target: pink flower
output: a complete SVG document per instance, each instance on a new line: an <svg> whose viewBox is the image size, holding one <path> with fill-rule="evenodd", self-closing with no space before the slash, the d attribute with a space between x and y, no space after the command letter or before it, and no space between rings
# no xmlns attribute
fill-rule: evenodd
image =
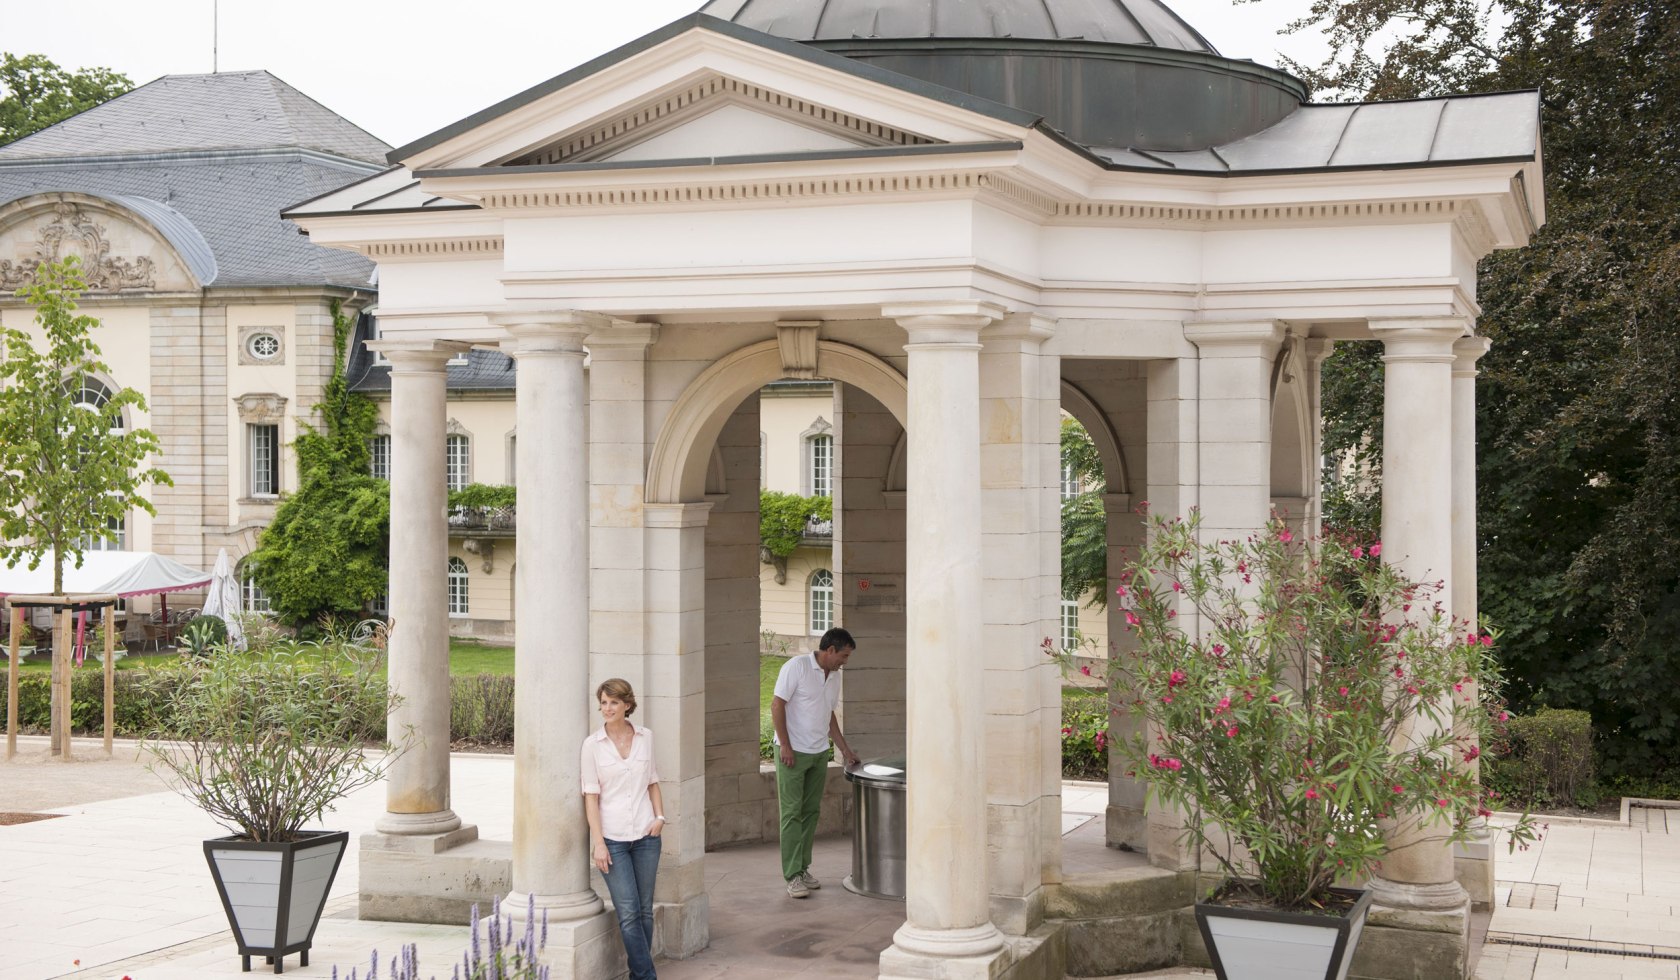
<svg viewBox="0 0 1680 980"><path fill-rule="evenodd" d="M1169 690L1184 683L1187 679L1187 675L1182 671L1178 670L1173 670L1169 676L1168 680Z"/></svg>
<svg viewBox="0 0 1680 980"><path fill-rule="evenodd" d="M1360 559L1364 557L1365 553L1363 547L1355 546L1350 553L1354 559Z"/></svg>
<svg viewBox="0 0 1680 980"><path fill-rule="evenodd" d="M1229 697L1224 697L1217 704L1214 712L1216 715L1223 713L1229 709L1230 705L1230 701Z"/></svg>
<svg viewBox="0 0 1680 980"><path fill-rule="evenodd" d="M1174 771L1179 771L1182 767L1182 762L1178 759L1174 758L1166 759L1166 764L1167 768Z"/></svg>
<svg viewBox="0 0 1680 980"><path fill-rule="evenodd" d="M1304 793L1307 800L1316 800L1319 795L1314 789L1309 789Z"/></svg>
<svg viewBox="0 0 1680 980"><path fill-rule="evenodd" d="M1392 791L1396 794L1402 794L1404 791L1404 786L1397 784L1392 787Z"/></svg>
<svg viewBox="0 0 1680 980"><path fill-rule="evenodd" d="M1497 716L1497 721L1504 722L1508 721L1509 717L1508 713L1502 710Z"/></svg>
<svg viewBox="0 0 1680 980"><path fill-rule="evenodd" d="M1372 557L1379 557L1381 553L1382 547L1381 543L1377 542L1372 545L1369 550L1369 555Z"/></svg>
<svg viewBox="0 0 1680 980"><path fill-rule="evenodd" d="M1225 730L1225 736L1228 738L1235 737L1239 730L1239 725L1233 724Z"/></svg>
<svg viewBox="0 0 1680 980"><path fill-rule="evenodd" d="M1128 626L1133 627L1137 626L1140 622L1139 619L1133 611L1127 610L1125 613L1125 619Z"/></svg>
<svg viewBox="0 0 1680 980"><path fill-rule="evenodd" d="M1082 674L1086 676L1091 676L1091 667L1088 665L1082 665L1080 669Z"/></svg>
<svg viewBox="0 0 1680 980"><path fill-rule="evenodd" d="M1443 808L1450 806L1450 801L1444 798L1440 798L1435 801L1437 806Z"/></svg>
<svg viewBox="0 0 1680 980"><path fill-rule="evenodd" d="M1270 703L1278 703L1279 699L1278 695L1270 695Z"/></svg>
<svg viewBox="0 0 1680 980"><path fill-rule="evenodd" d="M1162 697L1161 700L1163 704L1171 704L1174 700L1173 696L1169 694Z"/></svg>
<svg viewBox="0 0 1680 980"><path fill-rule="evenodd" d="M1129 591L1125 585L1121 585L1117 587L1115 591L1117 595L1124 598L1130 595Z"/></svg>
<svg viewBox="0 0 1680 980"><path fill-rule="evenodd" d="M1342 696L1347 696L1349 690L1346 686L1342 686L1338 688L1338 693Z"/></svg>
<svg viewBox="0 0 1680 980"><path fill-rule="evenodd" d="M1172 588L1174 592L1182 592L1183 590L1181 584L1177 581L1172 582Z"/></svg>
<svg viewBox="0 0 1680 980"><path fill-rule="evenodd" d="M1279 531L1278 537L1279 541L1285 544L1292 542L1293 538L1292 532L1286 528Z"/></svg>
<svg viewBox="0 0 1680 980"><path fill-rule="evenodd" d="M1473 745L1464 753L1463 757L1465 762L1471 762L1476 760L1480 754L1479 746Z"/></svg>
<svg viewBox="0 0 1680 980"><path fill-rule="evenodd" d="M1482 646L1487 647L1491 647L1493 644L1493 639L1491 635L1483 635L1480 641Z"/></svg>

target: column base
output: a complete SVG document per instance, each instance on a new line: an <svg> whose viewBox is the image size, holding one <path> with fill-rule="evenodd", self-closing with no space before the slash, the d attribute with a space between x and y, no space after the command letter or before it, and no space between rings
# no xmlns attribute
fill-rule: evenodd
<svg viewBox="0 0 1680 980"><path fill-rule="evenodd" d="M1373 896L1373 906L1397 912L1408 911L1443 912L1457 910L1468 902L1469 896L1457 881L1422 884L1393 881L1374 875L1368 884Z"/></svg>
<svg viewBox="0 0 1680 980"><path fill-rule="evenodd" d="M1455 845L1454 850L1455 878L1468 894L1474 910L1481 911L1490 910L1494 902L1495 884L1495 857L1492 837L1485 824L1468 839Z"/></svg>
<svg viewBox="0 0 1680 980"><path fill-rule="evenodd" d="M381 835L426 835L447 834L462 827L462 820L450 809L424 813L400 813L388 812L376 820L375 828Z"/></svg>
<svg viewBox="0 0 1680 980"><path fill-rule="evenodd" d="M684 902L672 903L655 903L654 913L655 931L655 953L671 959L684 959L699 953L709 945L709 898L704 892Z"/></svg>
<svg viewBox="0 0 1680 980"><path fill-rule="evenodd" d="M362 919L450 924L467 924L476 903L482 915L488 915L496 898L509 892L511 880L511 844L506 841L478 841L476 826L467 825L445 834L413 835L362 834L359 843L358 917Z"/></svg>
<svg viewBox="0 0 1680 980"><path fill-rule="evenodd" d="M1442 980L1463 980L1469 976L1470 903L1456 883L1433 886L1406 886L1412 888L1431 888L1443 893L1454 889L1461 897L1459 904L1448 908L1396 908L1373 903L1356 948L1349 976L1361 978L1438 978Z"/></svg>
<svg viewBox="0 0 1680 980"><path fill-rule="evenodd" d="M528 912L533 911L540 927L545 915L551 927L556 923L588 918L601 911L604 906L594 889L586 889L580 892L560 895L523 893L510 891L501 901L501 909L518 927L524 924Z"/></svg>
<svg viewBox="0 0 1680 980"><path fill-rule="evenodd" d="M1105 811L1105 840L1108 847L1124 851L1143 852L1147 850L1148 829L1146 812L1140 807L1109 804Z"/></svg>
<svg viewBox="0 0 1680 980"><path fill-rule="evenodd" d="M1012 959L1002 934L989 922L981 926L947 930L918 928L906 923L894 934L894 944L880 954L880 979L901 978L908 980L996 980L1009 965Z"/></svg>
<svg viewBox="0 0 1680 980"><path fill-rule="evenodd" d="M548 941L540 957L541 962L550 968L550 980L614 980L628 975L627 961L615 914L609 910L603 910L590 916L561 922L550 921L548 927Z"/></svg>

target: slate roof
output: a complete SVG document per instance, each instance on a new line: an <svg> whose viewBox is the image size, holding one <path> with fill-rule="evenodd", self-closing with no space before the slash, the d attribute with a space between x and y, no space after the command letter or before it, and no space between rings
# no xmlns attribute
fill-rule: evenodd
<svg viewBox="0 0 1680 980"><path fill-rule="evenodd" d="M163 76L128 93L39 132L0 147L0 160L23 158L76 157L296 147L375 164L382 163L389 146L265 70L211 74Z"/></svg>
<svg viewBox="0 0 1680 980"><path fill-rule="evenodd" d="M446 387L451 392L513 392L515 388L516 363L514 359L497 351L472 349L467 353L467 364L449 364L446 369ZM368 317L364 315L358 323L346 376L352 390L366 394L390 393L391 389L390 364L376 362L375 355L364 345L374 334Z"/></svg>
<svg viewBox="0 0 1680 980"><path fill-rule="evenodd" d="M163 78L0 149L0 203L44 192L73 191L111 199L148 219L183 255L203 286L334 286L367 288L375 265L354 253L315 246L278 213L296 200L317 196L375 171L389 147L269 74L261 71Z"/></svg>

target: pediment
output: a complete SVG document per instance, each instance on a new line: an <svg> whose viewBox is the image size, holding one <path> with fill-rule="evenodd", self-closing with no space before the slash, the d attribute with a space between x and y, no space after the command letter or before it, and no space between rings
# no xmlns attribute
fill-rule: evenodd
<svg viewBox="0 0 1680 980"><path fill-rule="evenodd" d="M36 267L74 255L79 257L87 294L192 290L202 285L173 243L164 237L170 231L192 240L187 244L203 252L203 264L213 271L214 261L200 236L181 218L179 228L164 229L107 200L73 192L54 192L17 199L0 208L0 293L7 294L32 282ZM168 208L156 206L158 216L180 217Z"/></svg>
<svg viewBox="0 0 1680 980"><path fill-rule="evenodd" d="M941 142L924 135L877 122L727 76L713 75L663 95L629 106L610 118L569 132L535 149L502 161L502 166L530 166L598 162L629 162L847 150L878 147L920 145Z"/></svg>

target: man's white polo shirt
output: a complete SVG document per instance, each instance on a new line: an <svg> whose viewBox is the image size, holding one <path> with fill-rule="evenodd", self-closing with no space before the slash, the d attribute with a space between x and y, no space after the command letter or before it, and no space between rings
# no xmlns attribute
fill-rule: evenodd
<svg viewBox="0 0 1680 980"><path fill-rule="evenodd" d="M815 652L792 658L783 665L779 673L773 694L786 702L786 722L791 748L795 751L808 754L826 752L829 747L829 724L840 695L840 669L826 674L817 661Z"/></svg>

